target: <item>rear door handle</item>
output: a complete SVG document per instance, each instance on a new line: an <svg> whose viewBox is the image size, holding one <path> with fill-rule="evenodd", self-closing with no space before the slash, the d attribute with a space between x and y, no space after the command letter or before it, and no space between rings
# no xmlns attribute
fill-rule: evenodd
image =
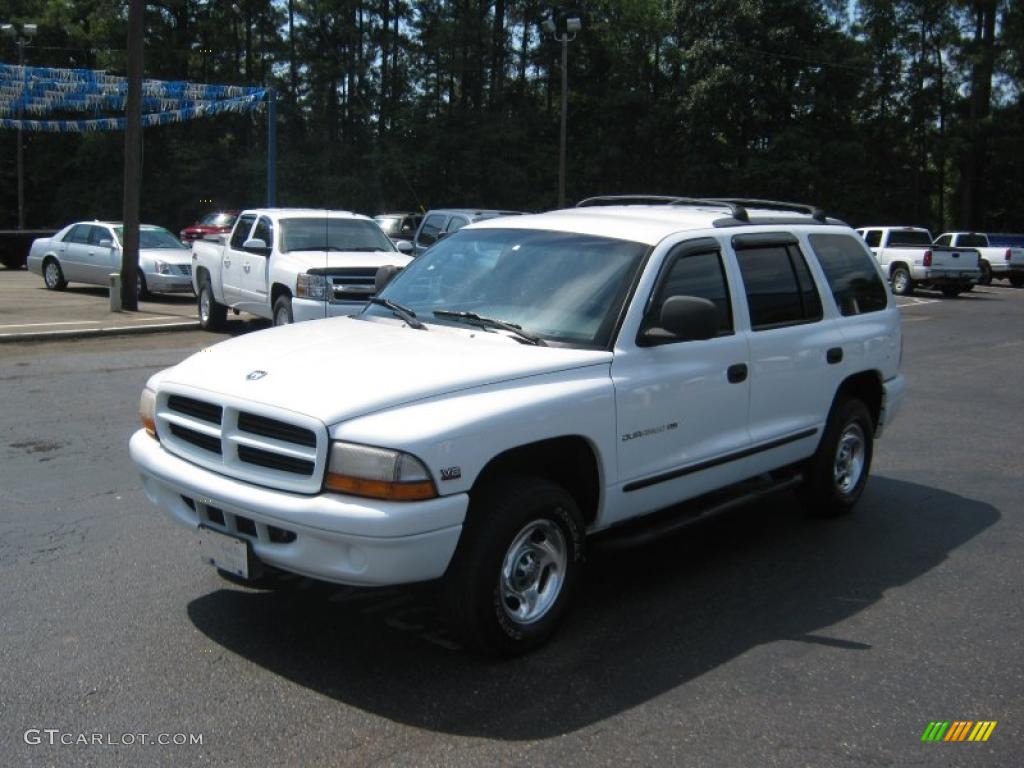
<svg viewBox="0 0 1024 768"><path fill-rule="evenodd" d="M727 378L730 383L739 383L746 380L748 373L748 368L746 364L741 363L729 366L727 370Z"/></svg>
<svg viewBox="0 0 1024 768"><path fill-rule="evenodd" d="M835 347L827 350L826 357L828 364L839 364L843 359L843 349L840 347Z"/></svg>

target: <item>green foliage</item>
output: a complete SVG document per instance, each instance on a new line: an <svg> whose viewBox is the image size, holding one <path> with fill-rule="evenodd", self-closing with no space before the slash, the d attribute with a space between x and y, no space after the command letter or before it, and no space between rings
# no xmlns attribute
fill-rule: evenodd
<svg viewBox="0 0 1024 768"><path fill-rule="evenodd" d="M569 46L568 192L570 199L603 193L639 192L772 197L812 201L856 223L904 223L1024 231L1024 10L1011 0L598 0L568 5L582 10L585 28ZM376 211L454 205L540 209L556 204L561 46L540 28L547 3L525 0L166 0L147 4L145 67L147 77L272 86L279 92L279 203ZM237 208L264 203L266 115L231 115L145 130L142 218L176 229L212 207ZM56 225L82 217L120 217L123 136L25 134L27 225ZM41 32L25 50L29 64L123 70L127 12L122 0L7 0L3 21L36 21ZM0 132L0 228L16 222L13 131ZM3 38L0 61L17 61L17 48Z"/></svg>

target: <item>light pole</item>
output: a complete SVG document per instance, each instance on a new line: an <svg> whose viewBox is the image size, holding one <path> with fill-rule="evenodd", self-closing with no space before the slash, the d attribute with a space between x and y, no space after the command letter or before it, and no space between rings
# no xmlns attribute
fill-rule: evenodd
<svg viewBox="0 0 1024 768"><path fill-rule="evenodd" d="M561 11L549 17L543 22L543 29L561 43L561 99L558 195L558 208L565 208L567 134L568 88L567 72L568 58L568 42L573 41L582 27L582 20L577 13Z"/></svg>
<svg viewBox="0 0 1024 768"><path fill-rule="evenodd" d="M24 229L24 190L23 167L23 149L22 130L20 123L24 116L23 110L19 108L19 126L17 130L16 149L17 194L18 214L18 229ZM4 35L14 37L18 50L18 59L19 67L24 67L24 49L29 40L36 34L38 29L36 24L24 24L17 26L10 24L2 24L0 30ZM22 81L24 86L26 79L23 72Z"/></svg>

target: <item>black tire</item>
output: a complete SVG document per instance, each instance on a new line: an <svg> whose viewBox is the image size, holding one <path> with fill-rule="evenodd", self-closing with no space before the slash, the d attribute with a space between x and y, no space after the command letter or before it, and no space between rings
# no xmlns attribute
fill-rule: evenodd
<svg viewBox="0 0 1024 768"><path fill-rule="evenodd" d="M216 301L209 279L205 279L201 284L197 298L197 310L199 322L202 329L209 331L222 331L226 324L227 307Z"/></svg>
<svg viewBox="0 0 1024 768"><path fill-rule="evenodd" d="M816 517L836 517L851 511L861 496L869 476L873 452L874 423L866 406L859 399L840 399L834 405L817 451L804 467L804 482L797 493L807 513ZM849 474L841 474L840 451L844 446L855 450L850 454L851 460L843 467ZM859 467L854 478L850 476L855 469L853 458Z"/></svg>
<svg viewBox="0 0 1024 768"><path fill-rule="evenodd" d="M913 282L909 271L906 267L898 266L891 270L890 277L893 295L908 296L913 295L914 289Z"/></svg>
<svg viewBox="0 0 1024 768"><path fill-rule="evenodd" d="M148 289L145 278L140 270L137 274L137 299L141 301L150 299L151 295Z"/></svg>
<svg viewBox="0 0 1024 768"><path fill-rule="evenodd" d="M980 285L990 285L992 281L992 272L990 264L985 260L981 260L979 266L981 270L981 275L976 282Z"/></svg>
<svg viewBox="0 0 1024 768"><path fill-rule="evenodd" d="M43 266L43 277L46 288L50 290L61 291L65 289L67 285L67 281L64 277L61 267L57 259L51 256L44 259Z"/></svg>
<svg viewBox="0 0 1024 768"><path fill-rule="evenodd" d="M273 326L292 324L294 321L292 309L291 297L287 295L282 295L274 302L273 313Z"/></svg>
<svg viewBox="0 0 1024 768"><path fill-rule="evenodd" d="M955 285L942 285L940 289L943 296L947 298L955 298L964 290L961 286Z"/></svg>
<svg viewBox="0 0 1024 768"><path fill-rule="evenodd" d="M1010 276L1009 279L1010 284L1014 287L1017 288L1024 286L1024 276Z"/></svg>
<svg viewBox="0 0 1024 768"><path fill-rule="evenodd" d="M580 513L572 496L557 484L537 477L509 475L473 492L469 512L454 556L441 583L441 608L454 632L469 650L491 655L512 656L533 650L549 640L569 606L578 583L584 556L584 529ZM534 606L514 595L530 582L538 586L540 593ZM507 560L510 573L504 576ZM525 621L516 617L521 613Z"/></svg>

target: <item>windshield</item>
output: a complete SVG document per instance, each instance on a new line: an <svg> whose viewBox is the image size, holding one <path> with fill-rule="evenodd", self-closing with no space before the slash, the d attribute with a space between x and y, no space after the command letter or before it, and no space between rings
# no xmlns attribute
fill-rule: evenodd
<svg viewBox="0 0 1024 768"><path fill-rule="evenodd" d="M392 216L379 216L374 219L381 229L388 234L392 234L398 231L402 217Z"/></svg>
<svg viewBox="0 0 1024 768"><path fill-rule="evenodd" d="M907 231L899 230L895 230L890 232L888 243L889 247L910 246L915 246L919 245L930 246L932 243L930 235L927 231L921 230L911 230Z"/></svg>
<svg viewBox="0 0 1024 768"><path fill-rule="evenodd" d="M623 303L648 246L639 243L578 234L519 229L464 229L442 240L411 263L379 295L414 311L422 322L465 325L449 315L436 316L434 311L467 312L521 326L523 331L546 340L573 345L602 348L608 345ZM390 311L379 306L367 306L364 314L389 317Z"/></svg>
<svg viewBox="0 0 1024 768"><path fill-rule="evenodd" d="M392 252L396 250L394 245L374 222L363 219L344 219L320 217L321 218L290 218L281 221L281 252L302 251L381 251Z"/></svg>
<svg viewBox="0 0 1024 768"><path fill-rule="evenodd" d="M232 226L236 218L236 215L225 213L209 214L201 219L199 224L204 226L227 227Z"/></svg>
<svg viewBox="0 0 1024 768"><path fill-rule="evenodd" d="M140 239L139 247L143 249L175 249L188 250L189 246L182 244L177 237L167 230L159 227L141 227L139 234ZM123 227L119 226L114 228L119 241L123 243Z"/></svg>

